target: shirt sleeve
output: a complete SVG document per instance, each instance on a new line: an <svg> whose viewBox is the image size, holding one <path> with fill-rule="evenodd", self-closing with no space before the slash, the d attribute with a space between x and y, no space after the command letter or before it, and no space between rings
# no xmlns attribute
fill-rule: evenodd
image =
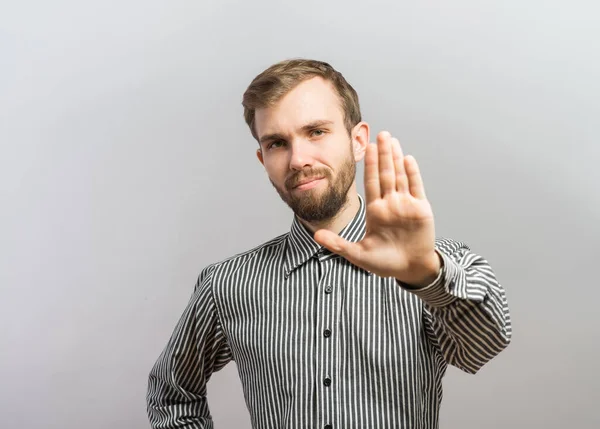
<svg viewBox="0 0 600 429"><path fill-rule="evenodd" d="M398 281L399 284L418 296L424 301L424 318L425 328L429 337L438 348L448 363L468 373L474 374L509 345L512 334L510 316L504 288L499 284L491 267L483 257L472 252L466 244L449 239L437 238L436 243L436 251L442 259L442 271L436 280L430 285L424 288L415 288Z"/></svg>
<svg viewBox="0 0 600 429"><path fill-rule="evenodd" d="M171 337L149 374L147 396L147 407L148 417L152 428L206 429L214 428L206 396L206 386L211 374L221 369L233 359L220 323L211 292L211 282L214 266L208 266L200 274L192 296L173 332Z"/></svg>

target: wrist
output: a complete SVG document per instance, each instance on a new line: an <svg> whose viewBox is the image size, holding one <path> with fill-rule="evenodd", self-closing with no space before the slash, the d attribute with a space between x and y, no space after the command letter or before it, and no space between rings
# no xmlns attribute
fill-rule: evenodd
<svg viewBox="0 0 600 429"><path fill-rule="evenodd" d="M412 265L410 269L400 277L396 277L396 280L416 288L423 288L430 285L439 277L443 264L443 260L436 249L427 258Z"/></svg>

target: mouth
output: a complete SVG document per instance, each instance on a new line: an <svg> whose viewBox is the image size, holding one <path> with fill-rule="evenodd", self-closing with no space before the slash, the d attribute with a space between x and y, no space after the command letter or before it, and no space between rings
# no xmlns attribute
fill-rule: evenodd
<svg viewBox="0 0 600 429"><path fill-rule="evenodd" d="M291 189L293 190L305 190L310 189L318 185L324 178L322 177L317 177L315 178L305 179L298 184Z"/></svg>

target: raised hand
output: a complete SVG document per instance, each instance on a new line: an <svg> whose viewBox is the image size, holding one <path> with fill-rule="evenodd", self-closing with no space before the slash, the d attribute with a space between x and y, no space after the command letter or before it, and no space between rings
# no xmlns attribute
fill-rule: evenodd
<svg viewBox="0 0 600 429"><path fill-rule="evenodd" d="M432 209L426 197L422 179L418 165L413 156L404 156L398 140L385 131L377 135L377 144L369 144L366 152L364 181L366 198L366 233L363 239L357 243L349 242L333 232L323 229L316 232L314 238L319 244L344 257L357 266L383 277L393 277L412 286L425 286L431 283L438 275L441 265L441 259L435 251L435 229Z"/></svg>

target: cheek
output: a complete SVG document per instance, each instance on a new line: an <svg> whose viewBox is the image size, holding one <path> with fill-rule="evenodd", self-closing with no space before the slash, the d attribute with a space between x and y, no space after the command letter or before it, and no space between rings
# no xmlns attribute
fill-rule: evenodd
<svg viewBox="0 0 600 429"><path fill-rule="evenodd" d="M268 175L270 179L276 183L283 183L286 177L287 172L284 164L272 158L266 160L264 165Z"/></svg>
<svg viewBox="0 0 600 429"><path fill-rule="evenodd" d="M342 156L341 157L339 153L334 155L334 157L330 158L331 164L330 162L331 167L334 171L334 174L339 174L340 170L344 168L346 163L348 162L348 155Z"/></svg>
<svg viewBox="0 0 600 429"><path fill-rule="evenodd" d="M352 148L352 143L347 140L343 139L341 140L337 140L334 142L332 141L330 145L327 145L326 150L323 154L322 160L333 169L337 171L345 165L348 161L348 159L354 160L354 154Z"/></svg>

